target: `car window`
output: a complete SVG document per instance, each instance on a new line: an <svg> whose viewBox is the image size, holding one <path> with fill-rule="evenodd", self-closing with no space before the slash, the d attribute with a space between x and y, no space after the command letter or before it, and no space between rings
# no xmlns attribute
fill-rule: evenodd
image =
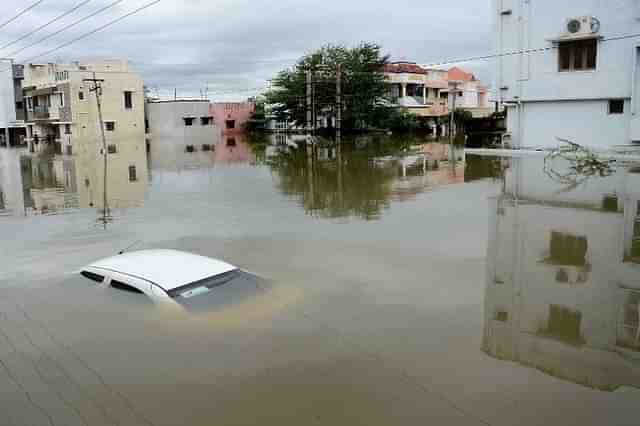
<svg viewBox="0 0 640 426"><path fill-rule="evenodd" d="M90 280L98 283L102 283L104 280L104 276L100 275L91 272L85 271L81 271L81 275Z"/></svg>
<svg viewBox="0 0 640 426"><path fill-rule="evenodd" d="M110 286L116 289L132 293L143 294L145 294L140 290L132 286L116 280L111 279Z"/></svg>

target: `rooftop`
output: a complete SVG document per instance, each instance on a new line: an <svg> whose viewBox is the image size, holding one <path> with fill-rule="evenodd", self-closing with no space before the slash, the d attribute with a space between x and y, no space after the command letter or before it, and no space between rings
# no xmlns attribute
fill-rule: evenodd
<svg viewBox="0 0 640 426"><path fill-rule="evenodd" d="M227 263L217 260L184 252L172 250L144 250L124 254L100 260L88 266L90 267L118 272L151 282L168 291L208 278L231 271L237 268Z"/></svg>

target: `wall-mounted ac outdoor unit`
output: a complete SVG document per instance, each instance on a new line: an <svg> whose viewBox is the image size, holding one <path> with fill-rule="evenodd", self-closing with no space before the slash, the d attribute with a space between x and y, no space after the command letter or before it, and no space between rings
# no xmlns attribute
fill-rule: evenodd
<svg viewBox="0 0 640 426"><path fill-rule="evenodd" d="M567 19L566 26L566 36L574 36L589 35L599 33L601 25L599 20L597 18L589 16L579 17L571 18Z"/></svg>

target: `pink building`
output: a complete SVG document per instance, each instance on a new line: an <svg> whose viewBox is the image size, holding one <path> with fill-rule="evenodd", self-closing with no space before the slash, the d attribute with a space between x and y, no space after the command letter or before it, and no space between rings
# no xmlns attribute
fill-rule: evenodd
<svg viewBox="0 0 640 426"><path fill-rule="evenodd" d="M211 103L210 112L217 126L222 129L223 135L243 133L245 125L255 111L255 103L248 101L245 102Z"/></svg>

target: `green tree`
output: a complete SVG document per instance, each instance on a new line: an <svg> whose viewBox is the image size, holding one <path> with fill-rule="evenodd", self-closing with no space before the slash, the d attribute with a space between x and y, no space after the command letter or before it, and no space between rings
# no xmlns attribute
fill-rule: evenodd
<svg viewBox="0 0 640 426"><path fill-rule="evenodd" d="M372 43L364 43L352 48L328 45L300 59L296 65L291 69L281 71L273 81L273 87L266 95L267 102L275 106L273 111L275 115L293 121L299 126L306 125L306 89L307 71L313 72L316 111L335 115L337 65L342 66L342 81L343 103L342 121L344 129L362 129L377 125L373 121L374 111L387 90L384 80L384 65L388 63L388 56L382 55L380 46Z"/></svg>

